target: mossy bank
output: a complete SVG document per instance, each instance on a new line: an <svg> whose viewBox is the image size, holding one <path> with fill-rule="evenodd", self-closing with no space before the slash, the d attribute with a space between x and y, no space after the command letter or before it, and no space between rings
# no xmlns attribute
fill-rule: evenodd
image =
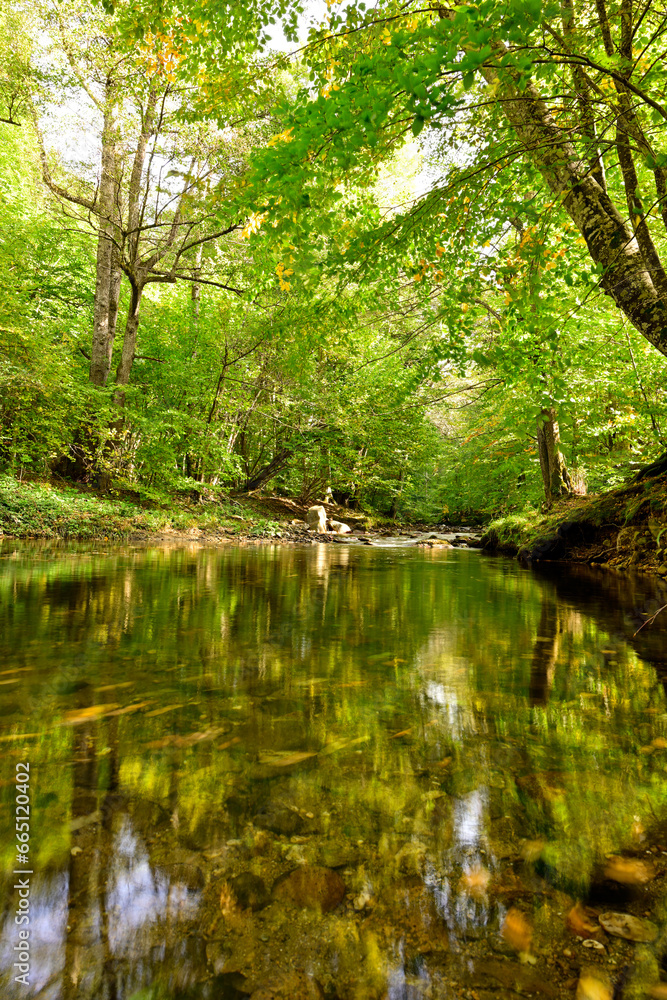
<svg viewBox="0 0 667 1000"><path fill-rule="evenodd" d="M490 523L481 539L484 548L516 556L526 563L542 561L565 561L613 567L623 570L633 569L667 576L667 478L662 476L631 483L603 494L564 499L554 504L547 513L531 510L501 518Z"/></svg>

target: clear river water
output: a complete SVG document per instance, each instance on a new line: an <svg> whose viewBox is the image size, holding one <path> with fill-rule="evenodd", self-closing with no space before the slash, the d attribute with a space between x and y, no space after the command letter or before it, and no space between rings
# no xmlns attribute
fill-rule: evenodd
<svg viewBox="0 0 667 1000"><path fill-rule="evenodd" d="M638 996L662 978L667 914L667 612L638 630L667 600L656 581L557 567L538 572L470 550L346 546L102 546L5 542L0 544L0 853L2 860L0 995L5 998L137 1000L432 1000L570 996L590 966L609 996ZM651 931L629 939L604 929L598 918L608 912L629 914ZM21 982L21 954L30 970ZM29 840L17 833L26 818Z"/></svg>

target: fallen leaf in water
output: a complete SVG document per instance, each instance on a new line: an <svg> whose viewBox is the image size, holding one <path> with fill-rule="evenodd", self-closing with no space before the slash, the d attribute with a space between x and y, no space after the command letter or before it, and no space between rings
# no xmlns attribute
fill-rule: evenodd
<svg viewBox="0 0 667 1000"><path fill-rule="evenodd" d="M513 907L508 910L501 929L501 933L503 937L512 948L518 952L529 952L532 938L532 927L526 917L517 909Z"/></svg>
<svg viewBox="0 0 667 1000"><path fill-rule="evenodd" d="M76 709L66 712L63 719L63 724L74 725L98 719L106 713L118 707L118 703L108 703L106 704L100 704L92 706L86 708Z"/></svg>
<svg viewBox="0 0 667 1000"><path fill-rule="evenodd" d="M301 751L284 753L277 751L275 752L267 752L259 755L259 763L269 765L275 767L284 767L294 765L313 757L317 756L316 752Z"/></svg>
<svg viewBox="0 0 667 1000"><path fill-rule="evenodd" d="M140 703L136 703L107 713L107 717L114 717L124 715L140 709L154 703L151 701L145 701Z"/></svg>
<svg viewBox="0 0 667 1000"><path fill-rule="evenodd" d="M651 942L657 937L658 929L650 920L635 917L628 914L615 912L607 912L599 915L599 922L609 934L629 940L643 942Z"/></svg>
<svg viewBox="0 0 667 1000"><path fill-rule="evenodd" d="M577 983L576 1000L612 1000L612 992L607 984L591 974L584 974Z"/></svg>
<svg viewBox="0 0 667 1000"><path fill-rule="evenodd" d="M366 735L351 740L341 739L334 741L328 744L320 751L320 755L328 755L368 741L370 737Z"/></svg>
<svg viewBox="0 0 667 1000"><path fill-rule="evenodd" d="M241 742L241 737L233 737L233 738L223 743L218 745L217 749L220 751L224 750Z"/></svg>
<svg viewBox="0 0 667 1000"><path fill-rule="evenodd" d="M221 729L214 729L203 732L195 732L187 736L169 735L157 740L152 741L145 744L146 747L152 749L160 749L169 746L173 746L179 748L187 748L200 742L216 738L218 736L223 734L227 730Z"/></svg>
<svg viewBox="0 0 667 1000"><path fill-rule="evenodd" d="M478 865L468 872L464 873L460 880L459 885L462 890L474 896L482 896L486 893L488 885L491 879L490 873L482 865Z"/></svg>
<svg viewBox="0 0 667 1000"><path fill-rule="evenodd" d="M619 856L610 856L603 871L605 877L619 883L629 885L640 885L645 884L655 877L655 866L649 862L633 858L626 858Z"/></svg>
<svg viewBox="0 0 667 1000"><path fill-rule="evenodd" d="M567 927L574 934L585 939L600 938L601 934L601 929L595 912L585 907L578 901L567 915Z"/></svg>

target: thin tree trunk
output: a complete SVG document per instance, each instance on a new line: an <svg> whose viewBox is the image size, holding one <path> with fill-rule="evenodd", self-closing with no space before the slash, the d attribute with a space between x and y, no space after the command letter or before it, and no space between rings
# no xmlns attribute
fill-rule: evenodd
<svg viewBox="0 0 667 1000"><path fill-rule="evenodd" d="M114 232L113 217L116 192L115 117L115 88L110 80L107 85L106 103L102 139L102 151L101 174L96 208L99 222L96 264L96 277L94 307L94 320L89 379L92 384L104 386L108 380L113 343L110 333L110 317L114 314L111 305L114 289L113 266L114 254Z"/></svg>
<svg viewBox="0 0 667 1000"><path fill-rule="evenodd" d="M397 515L400 498L403 491L404 470L401 468L398 478L398 485L395 494L393 498L389 515L390 518L395 519Z"/></svg>
<svg viewBox="0 0 667 1000"><path fill-rule="evenodd" d="M140 313L140 307L144 284L132 283L131 298L125 330L121 358L117 369L115 381L117 386L125 386L129 384L130 375L135 356ZM117 406L123 408L125 401L125 392L120 390L115 393L114 400Z"/></svg>
<svg viewBox="0 0 667 1000"><path fill-rule="evenodd" d="M119 254L115 247L112 254L109 294L108 350L107 377L111 367L111 362L114 343L116 334L122 276Z"/></svg>
<svg viewBox="0 0 667 1000"><path fill-rule="evenodd" d="M555 408L543 408L537 419L537 437L540 465L546 498L549 502L555 497L561 496L572 492L572 486L565 459L559 447L560 443L559 427L557 422Z"/></svg>
<svg viewBox="0 0 667 1000"><path fill-rule="evenodd" d="M201 286L199 282L194 282L191 287L191 309L193 322L195 330L198 334L199 317L200 313ZM193 274L195 278L199 278L201 269L202 249L200 245L196 250L195 259L195 268ZM193 355L196 356L196 347Z"/></svg>

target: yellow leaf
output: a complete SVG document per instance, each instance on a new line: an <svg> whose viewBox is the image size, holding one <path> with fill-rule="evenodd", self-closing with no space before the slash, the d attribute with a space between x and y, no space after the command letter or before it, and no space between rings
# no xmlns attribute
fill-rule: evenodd
<svg viewBox="0 0 667 1000"><path fill-rule="evenodd" d="M259 755L259 763L266 764L276 767L284 767L296 764L313 757L317 756L316 752L297 751L292 753L284 754L280 752L268 752Z"/></svg>
<svg viewBox="0 0 667 1000"><path fill-rule="evenodd" d="M106 713L118 707L118 703L106 703L73 710L64 713L64 724L74 725L98 719Z"/></svg>

